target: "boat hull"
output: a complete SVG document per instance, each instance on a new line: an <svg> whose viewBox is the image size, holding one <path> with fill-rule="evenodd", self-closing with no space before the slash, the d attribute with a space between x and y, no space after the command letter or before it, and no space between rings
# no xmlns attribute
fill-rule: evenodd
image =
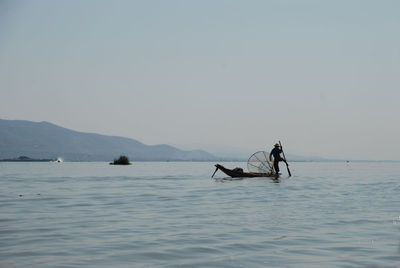
<svg viewBox="0 0 400 268"><path fill-rule="evenodd" d="M212 177L213 177L217 170L220 170L227 175L233 178L243 178L262 177L276 177L276 174L268 173L263 173L247 172L243 172L226 168L223 166L219 164L217 164L215 165L216 169Z"/></svg>

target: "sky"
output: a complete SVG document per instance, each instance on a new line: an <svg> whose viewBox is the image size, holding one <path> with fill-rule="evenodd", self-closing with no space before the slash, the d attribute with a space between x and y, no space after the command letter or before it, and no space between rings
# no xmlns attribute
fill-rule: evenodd
<svg viewBox="0 0 400 268"><path fill-rule="evenodd" d="M52 0L22 1L0 0L0 118L50 122L77 131L129 137L147 144L198 144L235 147L251 151L270 150L275 142L281 141L287 153L353 160L400 160L400 119L400 1L335 0L259 0L188 0L104 1L98 0L72 1Z"/></svg>

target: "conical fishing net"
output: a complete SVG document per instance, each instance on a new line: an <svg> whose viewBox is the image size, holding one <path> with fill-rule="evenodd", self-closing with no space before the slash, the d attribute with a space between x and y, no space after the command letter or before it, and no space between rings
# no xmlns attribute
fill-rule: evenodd
<svg viewBox="0 0 400 268"><path fill-rule="evenodd" d="M248 159L248 161L247 165L249 172L264 173L266 173L271 172L272 168L272 164L269 160L269 155L267 152L263 151L259 151L255 153Z"/></svg>

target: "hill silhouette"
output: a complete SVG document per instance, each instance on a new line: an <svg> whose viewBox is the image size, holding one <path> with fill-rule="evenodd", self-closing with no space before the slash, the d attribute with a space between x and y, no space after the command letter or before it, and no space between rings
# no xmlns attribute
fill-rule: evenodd
<svg viewBox="0 0 400 268"><path fill-rule="evenodd" d="M217 159L214 155L202 150L195 150L185 151L165 144L155 145L147 145L133 139L116 136L109 136L92 133L85 133L72 130L61 127L48 122L36 122L20 120L6 120L0 119L0 158L11 158L25 155L34 158L54 158L61 157L67 161L109 161L121 155L127 155L131 161L212 161Z"/></svg>

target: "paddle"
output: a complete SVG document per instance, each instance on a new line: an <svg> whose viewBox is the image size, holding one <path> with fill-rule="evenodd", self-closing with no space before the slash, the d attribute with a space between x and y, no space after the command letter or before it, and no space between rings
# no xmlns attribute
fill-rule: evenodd
<svg viewBox="0 0 400 268"><path fill-rule="evenodd" d="M290 178L291 175L291 172L290 172L288 163L287 163L285 155L280 141L279 140L280 147L282 151L283 156L285 160L286 161L284 161L287 167L287 170Z"/></svg>

